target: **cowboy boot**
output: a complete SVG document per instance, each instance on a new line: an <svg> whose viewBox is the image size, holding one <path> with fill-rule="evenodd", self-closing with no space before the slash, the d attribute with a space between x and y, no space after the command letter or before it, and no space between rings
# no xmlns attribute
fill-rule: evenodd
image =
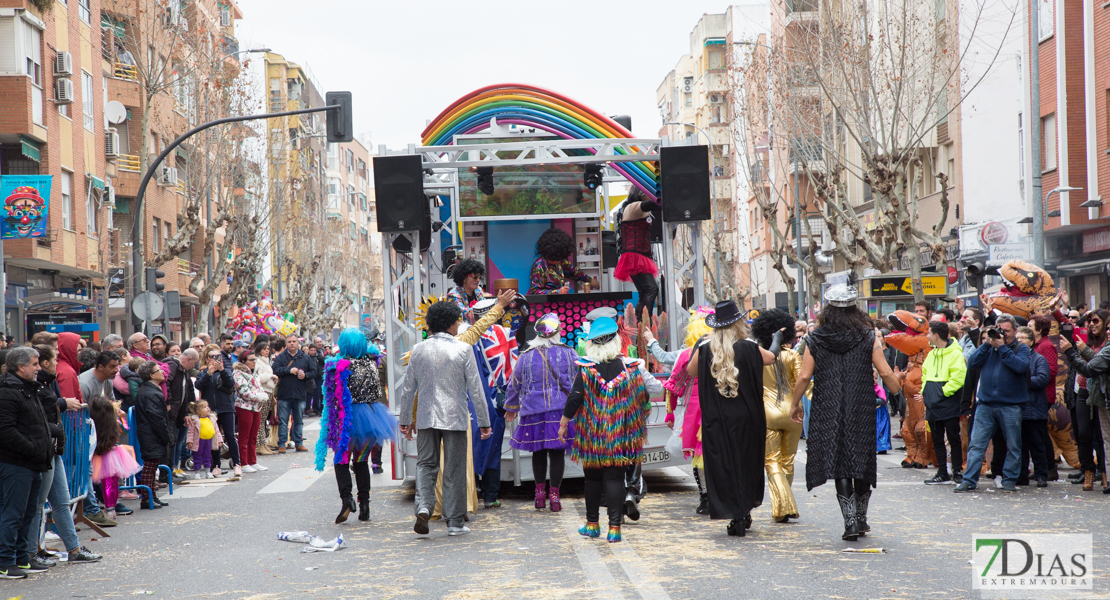
<svg viewBox="0 0 1110 600"><path fill-rule="evenodd" d="M859 534L857 519L856 497L853 490L852 480L846 479L837 479L835 482L837 499L840 506L845 523L845 530L842 536L842 540L849 541L857 541Z"/></svg>
<svg viewBox="0 0 1110 600"><path fill-rule="evenodd" d="M551 512L560 512L561 510L560 492L558 487L553 486L549 488L550 508Z"/></svg>
<svg viewBox="0 0 1110 600"><path fill-rule="evenodd" d="M867 521L867 513L871 491L868 483L857 480L855 487L856 491L855 498L856 504L857 526L860 536L865 536L871 529ZM862 486L866 491L862 493L858 491Z"/></svg>

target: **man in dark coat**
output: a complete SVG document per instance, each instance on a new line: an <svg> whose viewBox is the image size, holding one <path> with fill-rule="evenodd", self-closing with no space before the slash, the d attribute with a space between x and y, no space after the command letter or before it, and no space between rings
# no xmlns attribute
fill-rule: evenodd
<svg viewBox="0 0 1110 600"><path fill-rule="evenodd" d="M184 469L184 449L186 441L187 428L184 424L185 417L189 414L189 405L196 400L195 388L188 372L197 365L199 355L196 350L189 348L178 357L170 357L164 362L170 367L170 375L167 382L168 392L167 404L170 429L176 439L175 450L172 454L172 466L176 473L180 464L180 469Z"/></svg>
<svg viewBox="0 0 1110 600"><path fill-rule="evenodd" d="M7 372L0 381L0 494L4 500L0 511L0 578L16 579L26 577L27 572L35 573L44 571L45 567L30 561L32 535L29 528L36 510L44 473L51 469L54 444L38 395L41 385L36 378L40 368L37 351L28 347L19 347L9 351L6 358Z"/></svg>
<svg viewBox="0 0 1110 600"><path fill-rule="evenodd" d="M308 452L303 443L303 413L308 396L308 388L317 375L317 362L315 358L310 357L300 349L300 339L293 335L286 337L286 350L275 357L272 366L274 373L279 379L275 395L278 402L279 424L279 453L284 453L287 439L291 438L298 452ZM292 431L289 430L289 419L291 415L293 419Z"/></svg>

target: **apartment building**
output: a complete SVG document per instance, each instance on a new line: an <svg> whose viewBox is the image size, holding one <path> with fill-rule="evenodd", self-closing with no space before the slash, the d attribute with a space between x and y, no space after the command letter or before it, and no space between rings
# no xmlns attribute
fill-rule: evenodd
<svg viewBox="0 0 1110 600"><path fill-rule="evenodd" d="M328 144L327 167L327 219L335 225L340 239L332 240L329 258L349 264L350 269L336 269L337 273L346 275L349 292L356 297L343 316L339 327L361 326L361 315L370 313L373 299L382 299L382 283L381 238L377 231L371 154L361 141L357 139L347 143Z"/></svg>
<svg viewBox="0 0 1110 600"><path fill-rule="evenodd" d="M125 298L131 294L131 236L140 181L151 162L175 139L199 123L229 115L230 106L225 91L231 87L241 59L234 31L235 22L243 16L233 0L157 1L102 0L101 23L103 60L108 64L107 99L124 105L126 117L111 125L110 135L115 149L109 160L116 200L107 253L110 265L116 267L113 276L128 285L113 294L111 305L112 332L133 330ZM207 278L218 259L211 255L206 262L203 250L211 227L235 183L222 176L217 165L231 161L227 155L218 156L204 138L194 138L180 146L160 164L145 192L142 207L142 264L163 270L165 290L178 292L181 304L180 317L169 316L153 327L175 339L186 339L194 335L200 322L208 322L211 306L228 287L220 282L206 305L189 288L195 277ZM167 246L178 236L179 216L197 210L200 221L177 254L167 255ZM222 228L212 233L220 245L224 243Z"/></svg>
<svg viewBox="0 0 1110 600"><path fill-rule="evenodd" d="M737 286L739 271L736 267L737 227L737 213L734 193L728 97L730 93L727 59L727 14L704 14L689 34L689 53L683 55L657 88L657 103L662 119L660 134L674 140L688 140L692 143L710 146L711 201L714 218L701 224L707 263L706 291L710 298L732 298L740 291Z"/></svg>
<svg viewBox="0 0 1110 600"><path fill-rule="evenodd" d="M1025 164L1041 170L1046 215L1045 232L1046 263L1057 278L1058 286L1069 291L1073 303L1099 301L1110 297L1110 208L1104 204L1110 197L1110 4L1075 0L1034 0L1022 5L1029 10L1023 36L1027 53L1033 47L1038 54L1040 107L1030 107L1026 96L1027 114L1038 115L1039 123L1029 118L1029 125L1041 129L1041 165L1032 165L1028 150L1024 154ZM1029 131L1027 126L1022 132L1025 149L1031 148ZM1038 11L1039 30L1032 31L1032 10ZM1026 183L1030 182L1031 169L1025 169Z"/></svg>
<svg viewBox="0 0 1110 600"><path fill-rule="evenodd" d="M103 109L106 99L106 77L112 68L101 56L100 0L56 0L48 11L36 7L42 3L23 0L1 0L0 13L0 175L51 175L52 181L45 237L8 241L3 246L7 280L4 329L19 341L28 337L28 329L43 330L47 323L68 325L92 339L107 329L107 316L103 292L108 261L102 246L112 226L110 180L112 173L105 161L106 124ZM102 326L95 334L82 324Z"/></svg>

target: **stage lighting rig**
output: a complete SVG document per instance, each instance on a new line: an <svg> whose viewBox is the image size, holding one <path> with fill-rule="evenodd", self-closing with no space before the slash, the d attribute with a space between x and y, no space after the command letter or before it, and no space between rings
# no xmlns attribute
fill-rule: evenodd
<svg viewBox="0 0 1110 600"><path fill-rule="evenodd" d="M587 164L585 167L583 182L587 188L593 190L599 187L602 183L602 172L603 166L600 164Z"/></svg>

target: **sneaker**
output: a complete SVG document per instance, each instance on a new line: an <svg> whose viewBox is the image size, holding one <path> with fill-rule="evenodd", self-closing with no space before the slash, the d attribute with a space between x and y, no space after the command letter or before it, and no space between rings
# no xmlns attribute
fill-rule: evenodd
<svg viewBox="0 0 1110 600"><path fill-rule="evenodd" d="M302 445L298 445L294 448L296 452L308 452L309 450L308 448Z"/></svg>
<svg viewBox="0 0 1110 600"><path fill-rule="evenodd" d="M86 515L87 520L101 527L114 527L119 524L115 521L110 519L102 512L91 515Z"/></svg>
<svg viewBox="0 0 1110 600"><path fill-rule="evenodd" d="M35 574L45 572L49 567L34 557L30 557L20 564L15 565L27 574Z"/></svg>
<svg viewBox="0 0 1110 600"><path fill-rule="evenodd" d="M178 468L173 470L173 474L178 477L185 477L185 473L182 469Z"/></svg>
<svg viewBox="0 0 1110 600"><path fill-rule="evenodd" d="M209 471L205 473L205 479L214 479L216 476L210 471Z"/></svg>
<svg viewBox="0 0 1110 600"><path fill-rule="evenodd" d="M27 573L15 565L0 567L0 579L24 579L27 577Z"/></svg>
<svg viewBox="0 0 1110 600"><path fill-rule="evenodd" d="M448 536L455 536L464 535L470 533L471 531L468 527L464 526L460 527L448 527Z"/></svg>
<svg viewBox="0 0 1110 600"><path fill-rule="evenodd" d="M103 556L92 552L82 545L75 550L68 553L68 562L72 563L79 562L96 562L101 560Z"/></svg>
<svg viewBox="0 0 1110 600"><path fill-rule="evenodd" d="M31 556L31 561L37 561L48 568L51 568L58 565L58 561L44 550L40 550Z"/></svg>
<svg viewBox="0 0 1110 600"><path fill-rule="evenodd" d="M374 466L372 469L373 474L380 474L384 473L383 467L379 466Z"/></svg>
<svg viewBox="0 0 1110 600"><path fill-rule="evenodd" d="M279 454L285 454L287 451L285 447L282 447L277 450L278 455Z"/></svg>
<svg viewBox="0 0 1110 600"><path fill-rule="evenodd" d="M266 467L257 463L249 466L255 471L269 471L268 467ZM245 467L243 471L246 471Z"/></svg>
<svg viewBox="0 0 1110 600"><path fill-rule="evenodd" d="M1002 485L1000 491L1012 493L1019 491L1014 483L1007 483Z"/></svg>
<svg viewBox="0 0 1110 600"><path fill-rule="evenodd" d="M961 484L963 481L963 477L962 473L958 473L953 474L953 480L956 485Z"/></svg>
<svg viewBox="0 0 1110 600"><path fill-rule="evenodd" d="M924 481L925 485L933 485L950 483L952 479L947 473L939 473L932 478Z"/></svg>
<svg viewBox="0 0 1110 600"><path fill-rule="evenodd" d="M114 509L117 515L128 515L133 514L134 511L118 501Z"/></svg>
<svg viewBox="0 0 1110 600"><path fill-rule="evenodd" d="M249 465L243 465L241 468L241 472L244 473L255 473L258 471L253 466Z"/></svg>
<svg viewBox="0 0 1110 600"><path fill-rule="evenodd" d="M140 496L136 493L131 491L122 491L119 495L119 500L138 500Z"/></svg>
<svg viewBox="0 0 1110 600"><path fill-rule="evenodd" d="M215 467L208 472L215 477L219 477L223 474L221 469L219 467Z"/></svg>
<svg viewBox="0 0 1110 600"><path fill-rule="evenodd" d="M233 473L235 477L241 477L243 472L242 468L240 465L236 465L233 469Z"/></svg>
<svg viewBox="0 0 1110 600"><path fill-rule="evenodd" d="M484 508L489 509L498 508L502 505L499 501L499 500L495 500L491 502L485 502L484 504Z"/></svg>
<svg viewBox="0 0 1110 600"><path fill-rule="evenodd" d="M428 522L430 517L430 511L423 507L417 514L414 526L414 532L421 535L427 535L429 532Z"/></svg>
<svg viewBox="0 0 1110 600"><path fill-rule="evenodd" d="M1036 480L1036 487L1041 488L1045 488L1048 484L1046 479L1042 478Z"/></svg>
<svg viewBox="0 0 1110 600"><path fill-rule="evenodd" d="M973 492L977 490L977 486L966 480L961 483L952 490L956 493Z"/></svg>

